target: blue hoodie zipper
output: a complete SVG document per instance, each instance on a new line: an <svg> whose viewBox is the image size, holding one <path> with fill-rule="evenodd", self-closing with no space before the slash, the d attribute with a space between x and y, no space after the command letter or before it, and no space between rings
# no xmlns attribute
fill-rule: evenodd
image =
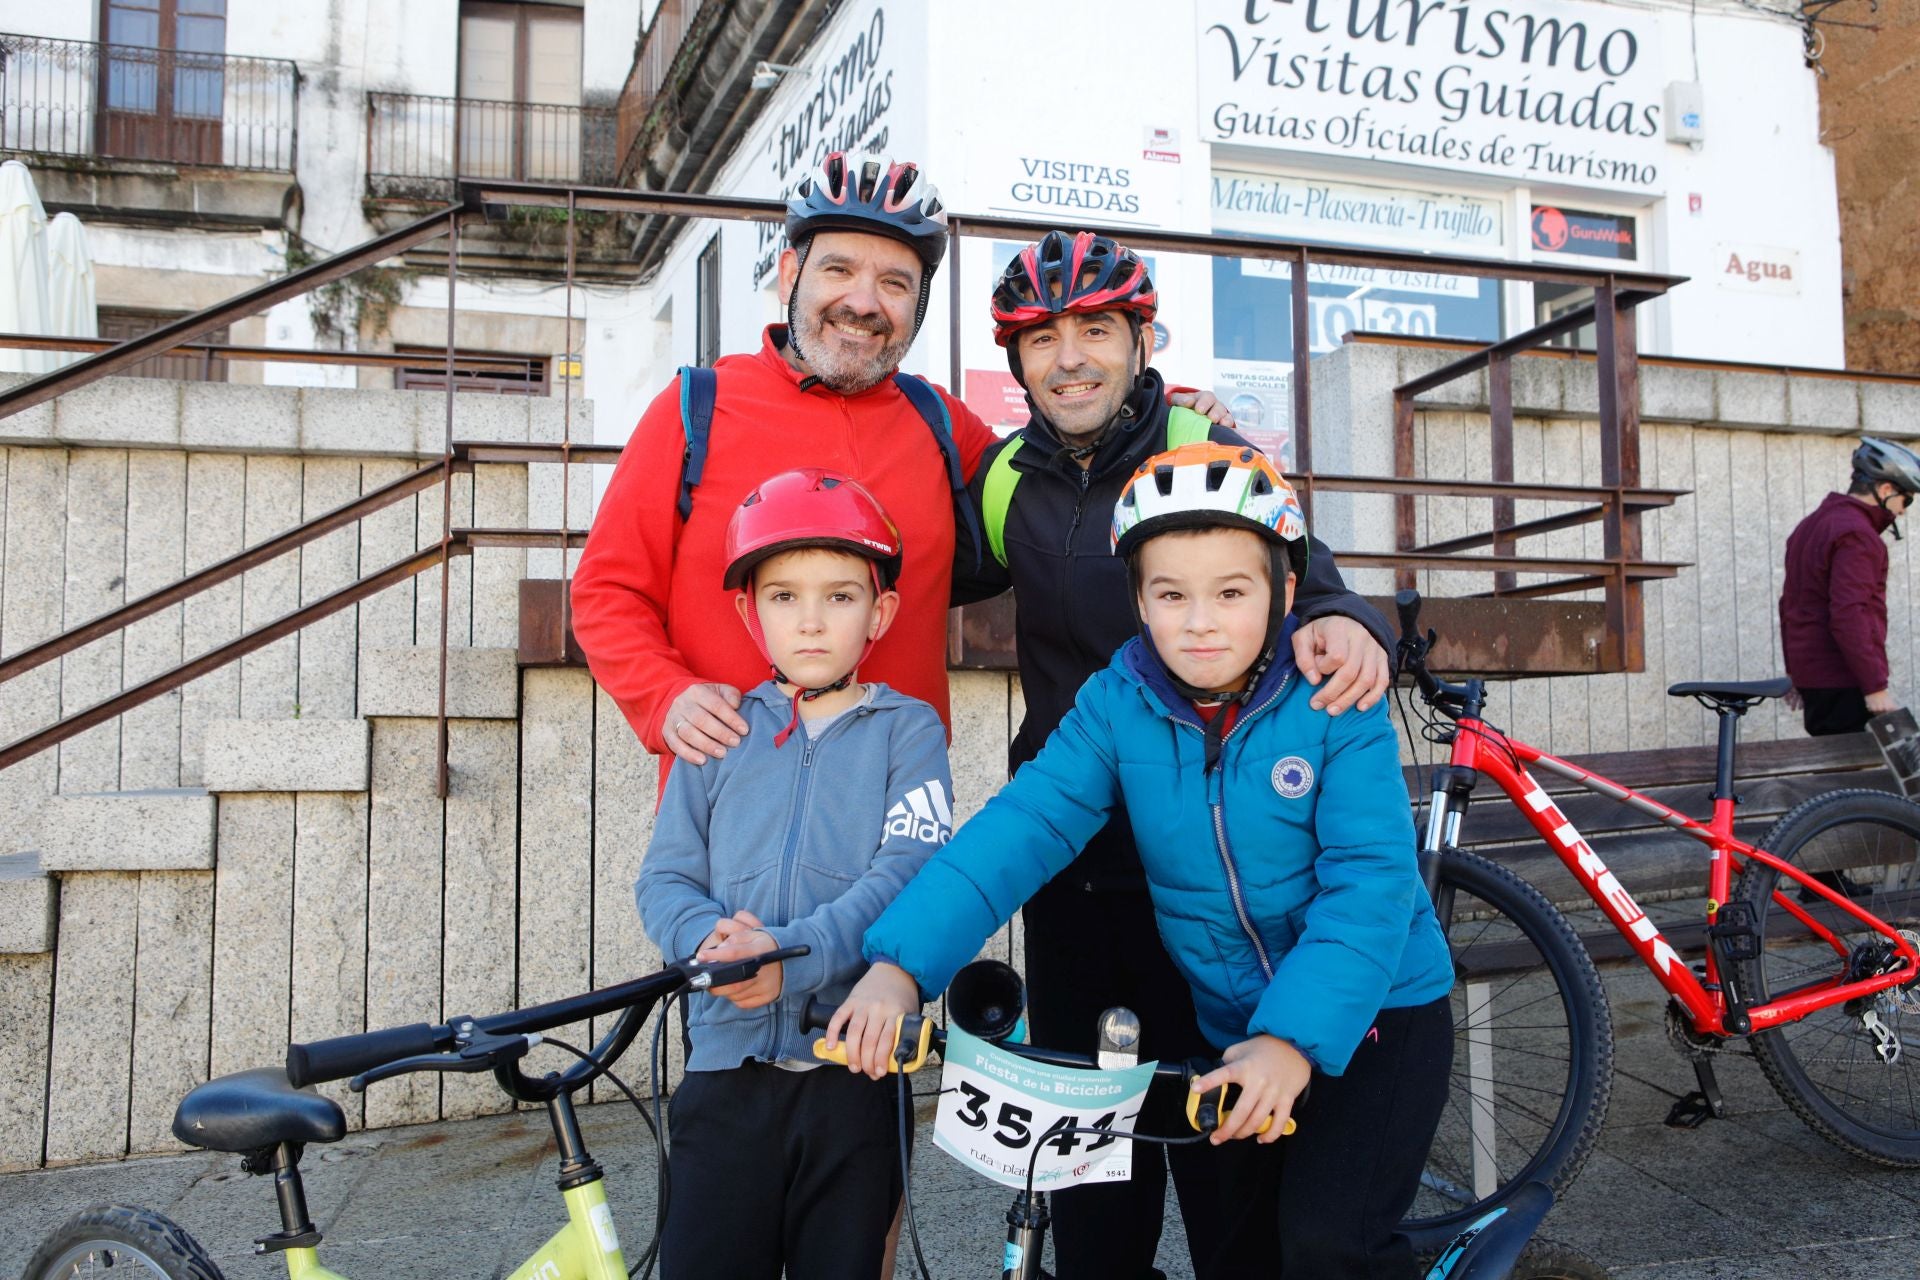
<svg viewBox="0 0 1920 1280"><path fill-rule="evenodd" d="M1265 977L1271 982L1274 975L1272 962L1250 918L1225 823L1224 806L1224 745L1241 726L1271 705L1285 692L1294 673L1288 671L1267 698L1230 726L1222 736L1221 758L1207 774L1208 794L1217 849L1227 880L1230 898L1240 924L1252 946Z"/></svg>
<svg viewBox="0 0 1920 1280"><path fill-rule="evenodd" d="M787 837L781 852L780 881L777 899L790 924L794 906L791 901L793 860L803 827L803 818L811 793L811 765L816 748L870 706L870 701L862 701L840 716L817 737L808 732L804 724L797 728L806 741L796 777L793 799L790 803ZM782 994L771 1007L772 1017L769 1023L769 1039L765 1055L769 1060L777 1058L782 1028L790 1025L783 982Z"/></svg>

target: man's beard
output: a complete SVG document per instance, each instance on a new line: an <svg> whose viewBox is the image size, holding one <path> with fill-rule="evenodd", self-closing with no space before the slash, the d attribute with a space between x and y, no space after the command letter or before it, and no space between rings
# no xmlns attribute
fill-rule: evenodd
<svg viewBox="0 0 1920 1280"><path fill-rule="evenodd" d="M814 375L824 385L841 394L857 393L875 386L897 367L911 345L912 336L886 342L876 354L865 358L840 352L834 339L826 330L828 323L835 322L874 329L885 338L893 338L893 327L883 314L862 315L845 306L835 306L822 313L811 313L803 307L796 310L797 344L800 355Z"/></svg>

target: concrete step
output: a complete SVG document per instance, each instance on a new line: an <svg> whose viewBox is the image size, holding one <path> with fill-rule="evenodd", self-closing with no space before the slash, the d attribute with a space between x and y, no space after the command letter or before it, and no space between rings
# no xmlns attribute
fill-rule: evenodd
<svg viewBox="0 0 1920 1280"><path fill-rule="evenodd" d="M366 717L433 717L438 714L439 650L434 645L368 649L363 653L360 674L359 711ZM446 714L453 718L511 720L519 714L519 672L516 650L509 648L455 648L448 650Z"/></svg>
<svg viewBox="0 0 1920 1280"><path fill-rule="evenodd" d="M203 783L209 792L363 792L367 789L370 742L369 723L365 720L300 720L218 720L208 726L204 744Z"/></svg>
<svg viewBox="0 0 1920 1280"><path fill-rule="evenodd" d="M39 852L28 851L0 856L0 955L42 954L53 951L56 934L57 888L52 878L42 867Z"/></svg>
<svg viewBox="0 0 1920 1280"><path fill-rule="evenodd" d="M55 795L44 803L38 813L40 867L48 872L107 871L117 872L210 870L215 864L215 798L201 787Z"/></svg>

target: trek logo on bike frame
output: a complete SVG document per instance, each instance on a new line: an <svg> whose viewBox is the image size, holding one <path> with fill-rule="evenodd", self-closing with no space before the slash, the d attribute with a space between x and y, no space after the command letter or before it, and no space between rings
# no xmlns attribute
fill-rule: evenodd
<svg viewBox="0 0 1920 1280"><path fill-rule="evenodd" d="M1650 945L1652 958L1664 973L1671 972L1672 966L1682 964L1681 959L1633 898L1529 774L1521 771L1521 776L1530 788L1524 795L1527 804L1551 826L1552 838L1574 858L1577 868L1591 883L1593 891L1608 901L1619 915L1621 925L1640 941Z"/></svg>

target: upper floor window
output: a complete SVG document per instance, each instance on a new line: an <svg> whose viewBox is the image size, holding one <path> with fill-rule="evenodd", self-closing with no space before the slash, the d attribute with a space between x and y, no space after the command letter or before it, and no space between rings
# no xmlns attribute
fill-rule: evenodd
<svg viewBox="0 0 1920 1280"><path fill-rule="evenodd" d="M107 50L101 64L100 153L135 158L206 164L222 163L221 124L225 91L225 44L226 0L102 0L101 25Z"/></svg>
<svg viewBox="0 0 1920 1280"><path fill-rule="evenodd" d="M459 74L461 170L465 176L573 181L579 174L582 31L580 7L559 4L509 3L498 0L461 0Z"/></svg>

